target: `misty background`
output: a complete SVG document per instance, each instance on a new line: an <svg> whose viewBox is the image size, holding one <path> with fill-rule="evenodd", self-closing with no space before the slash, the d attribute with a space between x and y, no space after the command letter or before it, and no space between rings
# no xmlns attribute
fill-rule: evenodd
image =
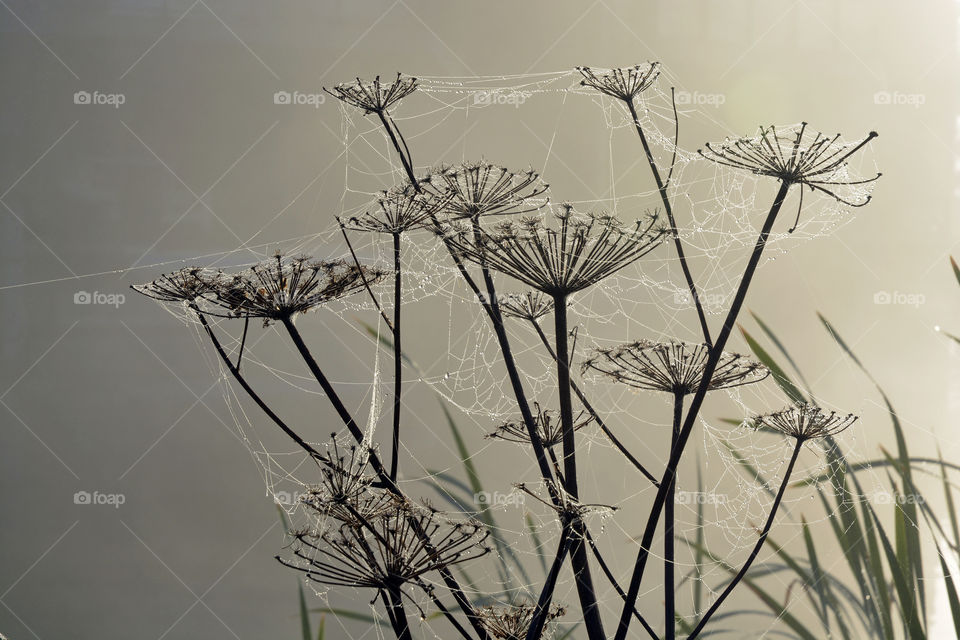
<svg viewBox="0 0 960 640"><path fill-rule="evenodd" d="M759 124L809 121L812 127L853 137L879 131L869 153L883 175L868 206L834 234L806 243L762 268L746 304L787 340L809 380L832 403L863 415L854 450L872 457L893 441L888 419L869 381L839 352L815 315L828 317L892 397L916 452L960 460L955 416L960 353L937 329L960 332L960 295L947 258L958 251L957 182L960 109L958 3L788 1L516 3L457 3L414 0L282 2L165 0L66 2L0 1L0 77L4 87L0 154L0 632L11 638L297 638L296 575L273 560L285 540L262 474L236 433L222 391L188 329L127 288L190 260L203 264L247 242L265 247L329 230L343 198L345 169L340 111L331 99L319 105L275 105L275 91L319 92L322 86L378 75L474 76L562 71L581 64L608 67L659 59L685 90L725 98L682 124L682 146L753 132ZM581 130L577 117L600 117L586 100L562 121L546 101L493 112L491 129L468 133L453 151L439 144L414 148L417 164L481 157L521 168L544 165L550 132L563 131L545 179L573 200L607 176L609 142L595 122ZM333 363L351 406L362 407L372 345L350 316L313 314L302 323L321 360ZM449 433L430 391L411 385L412 437L422 464L452 465ZM328 431L329 407L276 382L268 390L300 420L318 422L317 440ZM426 353L436 335L450 332L449 311L407 322L410 353ZM497 477L523 459L490 454L475 459L483 477ZM458 415L474 450L491 426ZM281 341L267 337L260 348L294 368L296 362ZM76 504L77 492L113 496L113 504ZM362 593L352 604L362 610L371 596ZM332 638L348 633L327 620ZM288 446L278 437L266 441L279 451ZM697 318L688 312L684 324L694 332ZM747 350L738 336L730 347Z"/></svg>

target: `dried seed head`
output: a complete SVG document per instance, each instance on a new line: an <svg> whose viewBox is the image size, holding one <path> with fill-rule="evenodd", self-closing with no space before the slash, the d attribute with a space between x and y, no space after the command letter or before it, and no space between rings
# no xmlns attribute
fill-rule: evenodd
<svg viewBox="0 0 960 640"><path fill-rule="evenodd" d="M206 305L201 310L206 313L228 317L241 317L262 318L266 322L288 318L304 313L333 300L348 296L362 289L367 284L374 284L386 274L377 268L352 265L342 261L313 261L306 257L286 258L278 253L274 258L257 264L236 275L222 274L213 282L210 292L202 297Z"/></svg>
<svg viewBox="0 0 960 640"><path fill-rule="evenodd" d="M503 316L509 318L515 318L534 322L554 311L554 300L538 291L531 292L505 294L498 297L498 303Z"/></svg>
<svg viewBox="0 0 960 640"><path fill-rule="evenodd" d="M871 197L862 186L877 180L882 174L860 179L849 174L848 159L879 134L872 131L863 139L848 142L840 141L840 133L833 136L807 132L807 122L793 127L760 127L757 135L751 138L729 139L717 145L708 144L697 152L706 159L721 165L747 171L754 174L776 178L786 184L801 185L801 199L797 214L797 219L790 231L795 229L799 220L803 186L822 193L847 206L860 207L868 203Z"/></svg>
<svg viewBox="0 0 960 640"><path fill-rule="evenodd" d="M501 605L489 605L478 608L477 613L481 623L488 633L499 640L524 640L526 636L536 611L536 604L520 602L515 604ZM556 619L566 614L566 608L554 604L547 613L546 620L547 624ZM541 638L547 639L552 637L551 630L547 628Z"/></svg>
<svg viewBox="0 0 960 640"><path fill-rule="evenodd" d="M607 95L630 103L633 99L654 84L660 73L660 62L652 62L624 68L610 69L595 69L588 67L577 67L578 71L583 75L582 86L590 87Z"/></svg>
<svg viewBox="0 0 960 640"><path fill-rule="evenodd" d="M830 437L836 435L850 427L859 418L853 414L841 415L833 411L828 411L809 403L802 403L776 412L756 416L754 421L757 428L767 428L796 439L801 443L811 439Z"/></svg>
<svg viewBox="0 0 960 640"><path fill-rule="evenodd" d="M364 81L359 78L354 82L338 84L331 90L323 89L329 94L347 104L363 111L365 115L371 113L386 114L389 109L405 97L415 91L418 85L416 78L404 77L399 73L393 82L383 84L378 76L372 81Z"/></svg>
<svg viewBox="0 0 960 640"><path fill-rule="evenodd" d="M512 215L533 212L545 206L549 200L544 195L549 187L535 171L515 172L504 167L481 161L437 169L419 182L422 189L433 196L446 199L441 222L452 222L458 220L477 220L485 216ZM432 230L439 231L435 225Z"/></svg>
<svg viewBox="0 0 960 640"><path fill-rule="evenodd" d="M593 370L634 388L667 392L686 395L696 392L701 382L710 351L706 344L691 344L677 341L657 342L643 340L610 348L596 349L593 355L582 364L582 371ZM767 377L771 372L760 363L734 353L724 352L718 362L710 381L709 390L725 389L755 383Z"/></svg>
<svg viewBox="0 0 960 640"><path fill-rule="evenodd" d="M392 234L399 234L425 224L441 213L450 197L449 193L418 193L412 185L407 184L381 192L377 199L377 208L372 211L344 220L343 223L346 227L358 230Z"/></svg>
<svg viewBox="0 0 960 640"><path fill-rule="evenodd" d="M508 222L500 223L493 232L452 228L444 240L465 258L510 276L554 298L564 297L590 287L642 257L658 246L667 233L655 214L628 226L608 214L578 214L568 205L554 215L558 225L548 227L542 218L526 219L518 223Z"/></svg>
<svg viewBox="0 0 960 640"><path fill-rule="evenodd" d="M553 447L559 445L562 441L563 436L561 423L558 415L549 409L545 410L540 407L539 403L534 403L536 411L534 421L543 444L547 447ZM525 423L521 421L508 421L500 425L494 432L489 434L488 438L520 443L530 444L530 437ZM582 410L574 419L574 430L578 431L592 422L594 418Z"/></svg>
<svg viewBox="0 0 960 640"><path fill-rule="evenodd" d="M344 523L334 531L298 533L291 549L293 557L289 559L277 558L281 563L304 573L312 581L333 586L364 587L378 589L397 588L426 574L480 557L491 551L484 543L489 533L478 521L449 521L434 512L395 498L389 508L377 517L361 522Z"/></svg>
<svg viewBox="0 0 960 640"><path fill-rule="evenodd" d="M211 292L213 283L216 279L217 272L198 267L187 267L177 271L163 275L152 282L140 285L132 285L132 289L144 295L164 303L193 303L199 298Z"/></svg>

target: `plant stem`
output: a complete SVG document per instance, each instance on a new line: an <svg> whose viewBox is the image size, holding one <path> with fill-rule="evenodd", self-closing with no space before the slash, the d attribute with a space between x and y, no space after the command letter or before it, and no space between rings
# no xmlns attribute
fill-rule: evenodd
<svg viewBox="0 0 960 640"><path fill-rule="evenodd" d="M674 539L676 478L674 477L668 488L668 494L664 509L664 549L665 629L664 640L674 640L676 636L675 623L675 546ZM674 393L674 405L671 442L671 451L675 448L681 426L684 394L680 391Z"/></svg>
<svg viewBox="0 0 960 640"><path fill-rule="evenodd" d="M646 157L652 173L669 222L679 261L698 315L705 341L708 345L712 345L709 329L700 299L687 262L676 224L666 186L662 180L647 139L640 124L638 115L631 99L626 102L637 132L640 138Z"/></svg>
<svg viewBox="0 0 960 640"><path fill-rule="evenodd" d="M792 183L782 182L769 211L743 275L730 309L705 366L702 380L692 400L676 443L672 450L645 527L627 594L627 601L622 611L615 640L625 640L631 619L630 610L638 595L646 562L659 519L686 443L694 426L714 372L743 303L776 218Z"/></svg>
<svg viewBox="0 0 960 640"><path fill-rule="evenodd" d="M407 618L402 601L402 595L398 587L392 587L385 590L387 608L389 617L398 640L412 640L412 636L409 627Z"/></svg>
<svg viewBox="0 0 960 640"><path fill-rule="evenodd" d="M262 399L253 389L229 358L205 317L195 306L194 310L201 324L214 346L219 356L232 375L250 397L284 433L313 458L319 461L328 461L327 457L320 453L313 447L305 441L284 422Z"/></svg>
<svg viewBox="0 0 960 640"><path fill-rule="evenodd" d="M556 345L558 390L561 418L561 425L563 441L564 489L574 501L579 499L576 460L576 445L572 406L569 366L570 358L568 342L567 311L566 295L557 295L554 299L555 335ZM590 571L584 540L585 527L582 520L578 519L571 524L576 535L571 552L571 564L575 574L577 588L588 636L592 640L605 640L599 609Z"/></svg>
<svg viewBox="0 0 960 640"><path fill-rule="evenodd" d="M393 323L394 379L393 434L391 456L390 476L391 480L396 481L399 467L398 459L399 451L402 373L401 328L401 310L402 282L400 252L401 248L401 235L398 231L393 234L393 249L395 274L394 287L394 318Z"/></svg>
<svg viewBox="0 0 960 640"><path fill-rule="evenodd" d="M586 531L586 540L598 563L602 571L621 599L625 599L626 595L616 580L602 556L598 548L589 531ZM661 640L634 606L633 611L634 616L651 637L654 640Z"/></svg>
<svg viewBox="0 0 960 640"><path fill-rule="evenodd" d="M555 589L556 583L571 541L569 527L564 525L561 533L561 537L555 557L548 574L542 591L538 600L534 615L531 621L525 640L539 640L543 631L549 611L553 593Z"/></svg>
<svg viewBox="0 0 960 640"><path fill-rule="evenodd" d="M766 522L757 542L746 561L737 574L711 606L687 639L692 640L697 637L712 615L717 611L724 601L736 587L746 574L762 548L771 528L803 444L803 440L798 439L794 448L790 461Z"/></svg>
<svg viewBox="0 0 960 640"><path fill-rule="evenodd" d="M611 442L627 459L636 469L656 486L659 484L657 478L643 466L618 438L614 435L601 418L578 385L571 378L570 385L574 393L578 398L584 408L588 412L604 434ZM534 318L530 320L548 353L556 361L557 356L539 324Z"/></svg>

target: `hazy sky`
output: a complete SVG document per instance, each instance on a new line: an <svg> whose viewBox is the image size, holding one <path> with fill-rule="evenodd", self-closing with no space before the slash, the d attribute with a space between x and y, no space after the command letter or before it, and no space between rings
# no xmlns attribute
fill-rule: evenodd
<svg viewBox="0 0 960 640"><path fill-rule="evenodd" d="M658 60L689 95L722 96L685 122L681 142L688 149L769 123L811 122L816 128L853 137L879 131L869 157L883 173L872 202L833 234L804 244L763 267L746 305L787 339L821 398L864 416L850 447L871 457L893 437L871 383L844 359L815 317L818 310L843 334L897 406L918 452L932 453L936 437L947 457L958 460L956 373L960 355L934 326L960 333L960 296L947 259L957 248L958 12L955 2L804 1L648 2L441 2L417 0L284 2L163 0L68 2L0 1L0 78L5 89L0 128L0 311L3 329L0 389L0 631L12 639L98 638L298 638L296 576L272 560L285 541L260 469L241 442L206 352L180 322L126 288L189 260L203 265L247 242L262 251L330 229L335 213L361 202L346 190L341 115L332 99L314 106L274 104L275 91L318 93L321 86L372 75L465 76L527 74ZM413 151L418 166L481 156L523 167L549 165L546 177L561 199L584 200L609 181L610 141L590 100L569 98L504 108L464 135L472 120L446 122L456 145L444 144L440 129ZM305 324L340 382L368 380L370 347L351 316L316 315ZM423 465L450 465L448 433L429 391L416 387L409 400ZM318 441L334 416L320 400L277 382L268 386L298 419L314 421ZM411 322L410 350L429 365L439 330L445 340L453 330L449 309ZM297 370L286 343L268 334L258 352ZM481 473L496 477L508 466L494 455L477 457ZM472 448L491 426L462 417ZM77 492L88 492L118 504L75 504ZM344 392L352 407L367 397L358 383ZM634 174L617 180L624 192L638 188ZM290 449L264 429L270 450ZM639 323L665 332L654 313ZM615 159L631 152L626 138ZM679 316L692 332L694 315Z"/></svg>

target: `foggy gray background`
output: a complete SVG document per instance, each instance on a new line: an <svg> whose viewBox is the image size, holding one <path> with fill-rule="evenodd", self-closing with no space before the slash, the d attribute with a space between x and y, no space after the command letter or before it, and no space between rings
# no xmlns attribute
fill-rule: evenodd
<svg viewBox="0 0 960 640"><path fill-rule="evenodd" d="M815 310L829 317L892 396L918 453L932 453L937 438L946 457L957 462L957 354L934 326L960 332L960 295L946 257L957 249L958 7L955 2L583 2L267 2L208 0L41 2L0 0L0 76L4 95L0 127L0 522L0 631L11 638L299 638L295 575L272 560L284 540L257 466L236 437L221 393L187 329L126 286L155 277L164 268L137 267L232 250L250 237L264 244L319 232L330 226L344 188L338 110L331 100L317 108L273 105L275 90L311 91L356 77L405 73L444 76L512 74L660 60L687 90L723 94L726 102L683 130L686 145L754 131L758 124L801 122L851 136L880 131L870 153L883 173L872 203L833 236L815 240L763 268L747 304L790 341L806 374L831 402L864 413L858 450L876 456L878 443L892 443L889 424L868 382L844 359L816 320ZM368 377L363 337L333 316L317 316L306 326L343 330L344 342L317 341L321 357L340 363L336 380L361 382ZM493 140L473 137L462 144L467 153L524 166L541 164L546 150L535 137L507 136ZM607 140L575 140L547 180L576 194L572 173L587 175L607 162ZM428 432L449 443L436 403L424 392L412 397L427 457L446 453ZM76 91L124 94L122 107L74 104ZM123 506L73 504L77 491L124 494ZM121 306L74 304L80 291L127 295ZM554 128L551 114L532 107L502 116ZM923 295L922 305L876 305L876 292ZM922 97L922 104L878 104L873 96L879 91ZM329 409L296 405L300 418L329 419ZM501 473L495 456L476 461L486 475ZM412 343L428 343L434 326L428 318ZM416 162L429 165L431 149L414 149ZM284 401L299 402L296 392L274 385ZM472 445L489 428L467 429ZM362 393L346 393L358 407Z"/></svg>

